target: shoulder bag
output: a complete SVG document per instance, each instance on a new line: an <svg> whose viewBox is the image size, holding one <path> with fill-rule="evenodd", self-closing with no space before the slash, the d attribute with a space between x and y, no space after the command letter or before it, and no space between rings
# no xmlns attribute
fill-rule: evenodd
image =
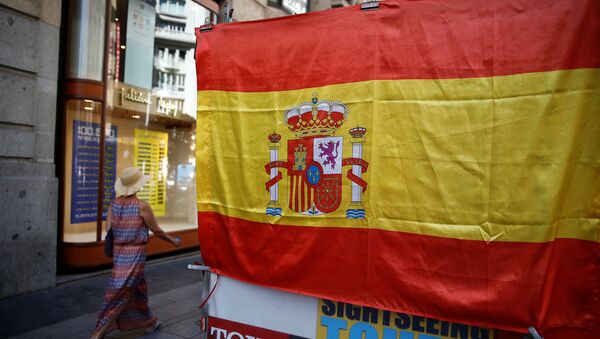
<svg viewBox="0 0 600 339"><path fill-rule="evenodd" d="M104 252L107 257L113 257L113 233L112 228L110 228L107 233L105 238L104 245Z"/></svg>

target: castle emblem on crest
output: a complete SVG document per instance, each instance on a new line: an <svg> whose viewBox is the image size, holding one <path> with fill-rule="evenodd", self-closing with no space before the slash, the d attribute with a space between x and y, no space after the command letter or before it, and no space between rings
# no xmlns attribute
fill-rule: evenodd
<svg viewBox="0 0 600 339"><path fill-rule="evenodd" d="M353 157L342 159L343 137L334 135L347 118L349 113L348 107L341 102L325 100L318 100L315 94L310 103L305 103L292 107L284 112L283 121L297 138L287 140L287 158L284 162L278 159L281 135L274 133L269 136L270 162L264 166L271 179L264 184L271 197L266 210L267 215L282 215L278 182L284 178L279 168L287 169L288 193L284 200L290 210L299 214L312 216L330 213L338 209L342 201L343 181L343 166L350 166L346 176L350 181L351 202L346 211L347 218L361 219L365 218L365 213L362 196L368 185L361 175L368 169L368 162L362 159L362 147L365 140L366 128L357 126L349 130Z"/></svg>

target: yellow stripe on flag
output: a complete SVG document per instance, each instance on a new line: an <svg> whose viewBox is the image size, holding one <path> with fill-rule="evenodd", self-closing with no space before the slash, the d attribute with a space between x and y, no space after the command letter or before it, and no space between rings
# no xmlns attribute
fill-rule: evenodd
<svg viewBox="0 0 600 339"><path fill-rule="evenodd" d="M546 242L560 237L599 241L600 187L600 71L596 69L578 69L495 77L440 80L401 80L369 81L279 92L250 92L200 91L198 97L198 210L215 212L252 221L302 226L357 227L407 232L426 235L486 241ZM276 132L282 135L278 156L279 160L287 161L287 140L296 139L283 122L283 113L288 108L311 100L313 92L322 100L341 101L349 107L349 117L335 135L343 137L343 158L352 156L348 130L359 125L367 128L362 156L370 165L362 177L369 183L364 196L366 220L347 220L345 211L350 202L350 181L345 177L348 167L344 167L342 203L336 211L323 217L300 216L288 209L289 180L279 181L279 199L285 215L275 218L264 214L270 196L264 184L270 178L263 167L270 161L267 135ZM286 170L280 169L285 178Z"/></svg>

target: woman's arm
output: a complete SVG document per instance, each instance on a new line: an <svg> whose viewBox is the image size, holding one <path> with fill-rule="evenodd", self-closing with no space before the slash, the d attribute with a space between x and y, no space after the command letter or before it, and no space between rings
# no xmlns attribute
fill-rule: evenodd
<svg viewBox="0 0 600 339"><path fill-rule="evenodd" d="M173 244L175 247L179 247L181 240L178 238L174 238L169 235L159 227L156 219L153 213L151 206L146 202L142 200L139 200L140 214L144 220L147 227L158 237Z"/></svg>

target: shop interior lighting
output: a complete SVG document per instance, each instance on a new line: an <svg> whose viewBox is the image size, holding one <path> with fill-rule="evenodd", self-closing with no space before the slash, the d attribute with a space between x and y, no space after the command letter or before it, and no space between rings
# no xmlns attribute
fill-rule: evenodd
<svg viewBox="0 0 600 339"><path fill-rule="evenodd" d="M125 45L121 45L120 48L124 50L125 48L126 50L126 46Z"/></svg>
<svg viewBox="0 0 600 339"><path fill-rule="evenodd" d="M131 116L133 117L131 118L138 119L140 118L140 115L135 114Z"/></svg>
<svg viewBox="0 0 600 339"><path fill-rule="evenodd" d="M84 99L83 101L84 101L83 109L85 110L92 111L93 109L93 101L88 99Z"/></svg>

